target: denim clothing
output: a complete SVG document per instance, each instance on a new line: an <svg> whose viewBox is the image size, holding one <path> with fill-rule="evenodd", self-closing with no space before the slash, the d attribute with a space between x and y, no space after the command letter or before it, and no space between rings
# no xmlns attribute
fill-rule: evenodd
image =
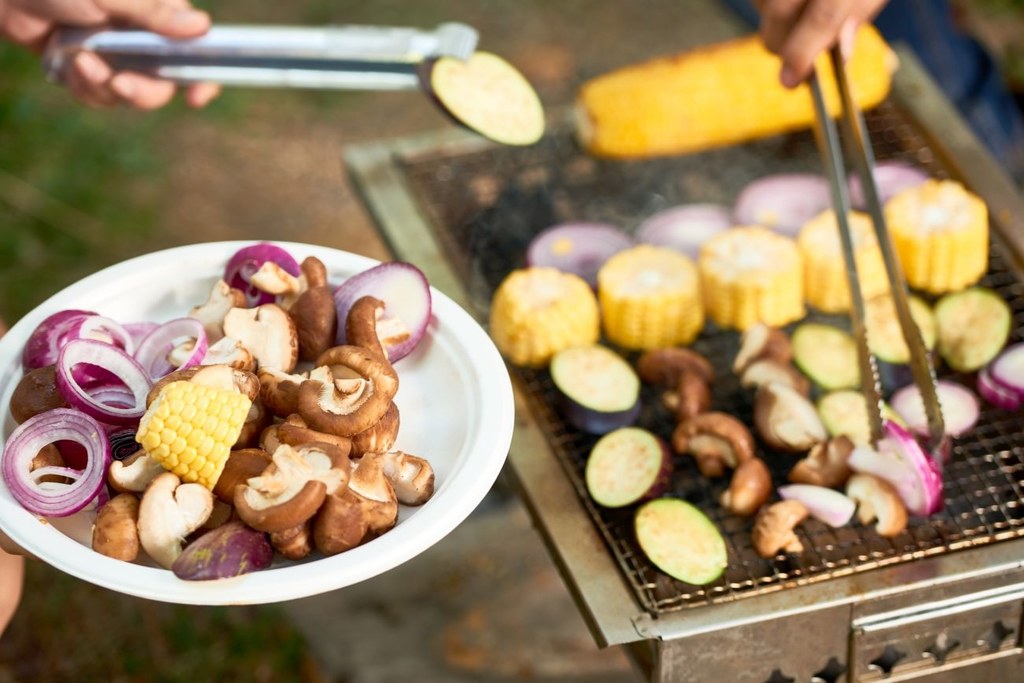
<svg viewBox="0 0 1024 683"><path fill-rule="evenodd" d="M948 0L891 0L873 22L889 43L904 43L914 51L930 74L992 154L1020 183L1024 183L1024 115L1002 78L997 65L981 44L963 31L957 24ZM759 22L758 14L748 0L722 0L753 27Z"/></svg>

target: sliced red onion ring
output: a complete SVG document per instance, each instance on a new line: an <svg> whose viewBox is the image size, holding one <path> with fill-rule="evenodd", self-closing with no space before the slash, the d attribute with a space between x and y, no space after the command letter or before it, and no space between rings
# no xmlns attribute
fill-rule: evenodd
<svg viewBox="0 0 1024 683"><path fill-rule="evenodd" d="M737 225L761 225L775 230L790 237L795 237L804 224L823 211L831 207L831 192L827 181L822 175L807 173L783 173L765 176L747 185L740 193L734 207L734 216Z"/></svg>
<svg viewBox="0 0 1024 683"><path fill-rule="evenodd" d="M634 239L615 225L598 222L571 222L554 225L538 233L529 244L526 253L526 264L530 266L551 267L578 275L588 282L592 287L596 287L598 269L613 255L632 246Z"/></svg>
<svg viewBox="0 0 1024 683"><path fill-rule="evenodd" d="M149 373L150 378L156 380L177 369L183 369L200 364L205 357L209 346L206 332L201 321L195 318L185 317L172 320L158 326L141 341L134 355L139 364ZM190 352L186 350L185 357L179 365L171 361L171 353L179 346L193 342Z"/></svg>
<svg viewBox="0 0 1024 683"><path fill-rule="evenodd" d="M937 380L936 390L946 431L951 436L956 437L965 434L974 427L980 416L980 406L977 396L968 388L958 383L948 380ZM915 434L925 436L929 435L929 430L920 389L915 383L897 390L890 399L890 406L900 417L909 430Z"/></svg>
<svg viewBox="0 0 1024 683"><path fill-rule="evenodd" d="M79 339L68 342L60 352L56 366L56 382L58 390L69 405L104 423L120 425L128 425L138 420L145 411L147 394L152 387L152 381L144 368L133 358L117 347L98 341ZM109 372L126 387L133 400L132 405L125 407L121 399L128 394L119 394L115 404L108 404L94 398L88 389L80 384L75 377L74 369L81 364L94 365ZM108 391L110 385L104 385L103 390Z"/></svg>
<svg viewBox="0 0 1024 683"><path fill-rule="evenodd" d="M822 486L803 484L790 484L778 488L779 496L785 500L796 500L802 503L813 517L833 527L841 527L848 523L856 510L856 503L851 498L836 490Z"/></svg>
<svg viewBox="0 0 1024 683"><path fill-rule="evenodd" d="M894 195L905 189L921 184L930 177L925 171L913 165L899 161L882 161L875 165L873 174L880 202L883 204ZM853 173L849 178L849 189L851 205L858 209L862 209L866 206L859 175Z"/></svg>
<svg viewBox="0 0 1024 683"><path fill-rule="evenodd" d="M1021 394L996 381L992 376L989 367L987 366L980 369L977 374L976 385L979 394L989 403L999 409L1011 411L1019 409L1022 402Z"/></svg>
<svg viewBox="0 0 1024 683"><path fill-rule="evenodd" d="M1015 393L1024 401L1024 343L1016 343L1005 347L993 361L988 366L989 373L994 381L1003 387Z"/></svg>
<svg viewBox="0 0 1024 683"><path fill-rule="evenodd" d="M298 277L301 271L299 264L285 249L268 242L261 242L239 249L229 260L225 268L223 279L232 287L245 292L248 306L253 307L275 301L275 296L262 291L250 284L249 280L262 264L271 260L292 275Z"/></svg>
<svg viewBox="0 0 1024 683"><path fill-rule="evenodd" d="M134 343L134 348L138 349L138 344L151 332L159 326L159 323L146 321L148 322L142 322L128 323L123 326L131 337Z"/></svg>
<svg viewBox="0 0 1024 683"><path fill-rule="evenodd" d="M110 458L109 444L103 429L97 421L87 415L72 409L58 408L34 416L17 427L8 439L3 451L0 471L11 494L25 509L34 514L50 517L65 517L82 510L101 494L105 494L105 477ZM32 461L42 448L59 441L70 441L80 444L87 454L84 469L80 470L68 467L42 467L30 472ZM71 483L45 482L40 481L45 475L56 475L69 479Z"/></svg>
<svg viewBox="0 0 1024 683"><path fill-rule="evenodd" d="M713 236L733 226L735 222L730 208L716 204L687 204L666 209L652 215L643 221L637 228L636 238L639 242L672 248L681 252L693 259L697 259L702 245Z"/></svg>
<svg viewBox="0 0 1024 683"><path fill-rule="evenodd" d="M22 364L25 371L54 364L60 349L68 339L77 338L83 320L88 317L97 314L91 311L68 309L51 314L40 323L31 334L25 344L22 355Z"/></svg>
<svg viewBox="0 0 1024 683"><path fill-rule="evenodd" d="M423 272L413 265L405 262L388 262L378 264L351 277L336 288L333 294L338 320L336 339L337 344L346 344L344 323L353 304L363 296L373 296L386 304L383 315L377 322L377 331L390 362L396 362L410 353L424 336L432 313L432 297L429 283Z"/></svg>
<svg viewBox="0 0 1024 683"><path fill-rule="evenodd" d="M941 475L934 458L929 457L911 434L894 422L888 421L884 425L885 435L879 442L877 451L868 446L856 446L848 459L848 464L852 470L878 476L893 485L907 509L912 515L927 516L941 509L943 504Z"/></svg>

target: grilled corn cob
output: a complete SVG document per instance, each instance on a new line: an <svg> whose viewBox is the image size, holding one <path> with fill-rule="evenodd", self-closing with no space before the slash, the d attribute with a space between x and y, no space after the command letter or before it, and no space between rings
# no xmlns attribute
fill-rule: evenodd
<svg viewBox="0 0 1024 683"><path fill-rule="evenodd" d="M838 225L834 211L826 210L801 227L797 242L803 259L805 296L808 304L823 312L836 313L848 311L851 304L850 294ZM888 291L888 281L882 256L870 217L862 212L851 212L848 219L854 248L858 276L863 294L867 299Z"/></svg>
<svg viewBox="0 0 1024 683"><path fill-rule="evenodd" d="M758 36L752 35L622 68L587 81L579 91L576 106L579 139L587 150L600 157L637 158L688 153L736 143L811 126L815 116L811 95L806 84L790 91L779 84L780 59L766 50ZM847 69L858 104L865 110L879 104L888 94L896 56L873 27L865 26L859 30ZM830 69L820 68L822 86L831 112L839 112L839 99Z"/></svg>
<svg viewBox="0 0 1024 683"><path fill-rule="evenodd" d="M608 341L628 349L648 349L690 343L703 327L704 315L700 297L699 280L695 266L690 258L671 249L647 245L639 245L613 255L598 272L598 297L604 331Z"/></svg>
<svg viewBox="0 0 1024 683"><path fill-rule="evenodd" d="M549 267L531 267L511 272L496 290L492 303L490 318L490 333L498 349L512 364L533 367L545 367L555 353L568 347L592 344L598 340L600 330L598 306L592 289L581 277Z"/></svg>
<svg viewBox="0 0 1024 683"><path fill-rule="evenodd" d="M705 308L710 319L721 327L745 330L759 321L776 328L801 318L805 315L802 258L794 240L760 226L741 226L727 230L705 243L700 253L699 266Z"/></svg>
<svg viewBox="0 0 1024 683"><path fill-rule="evenodd" d="M251 401L245 394L231 390L184 381L176 381L170 383L160 391L140 421L136 439L146 452L168 470L176 474L183 482L197 482L212 490L224 467L232 446L236 441L249 412Z"/></svg>
<svg viewBox="0 0 1024 683"><path fill-rule="evenodd" d="M982 200L955 181L929 180L922 184L902 191L886 202L885 217L905 278L911 287L933 294L939 294L961 289L978 281L987 270L989 237L987 207Z"/></svg>

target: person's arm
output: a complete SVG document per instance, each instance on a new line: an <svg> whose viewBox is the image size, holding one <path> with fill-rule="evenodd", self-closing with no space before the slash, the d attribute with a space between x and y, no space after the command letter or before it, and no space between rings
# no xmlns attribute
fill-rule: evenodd
<svg viewBox="0 0 1024 683"><path fill-rule="evenodd" d="M754 0L761 15L760 34L767 48L782 59L783 64L780 74L780 80L786 87L794 87L807 78L818 54L836 44L849 44L859 24L872 20L888 0Z"/></svg>
<svg viewBox="0 0 1024 683"><path fill-rule="evenodd" d="M24 559L20 554L16 554L18 549L12 545L7 545L8 539L0 532L0 635L2 635L17 609L20 602L23 588L24 564ZM6 325L0 318L0 338L6 331ZM7 550L13 551L9 554Z"/></svg>
<svg viewBox="0 0 1024 683"><path fill-rule="evenodd" d="M173 38L189 38L201 35L209 29L210 19L207 13L193 8L187 0L0 0L0 36L35 51L41 51L52 32L59 25L84 26L102 26L114 23L142 28ZM124 103L140 109L154 109L169 103L177 89L174 83L131 72L116 72L93 52L82 52L76 58L66 78L67 85L75 97L86 104L103 107ZM219 85L199 84L185 88L185 100L192 106L203 107L219 93Z"/></svg>

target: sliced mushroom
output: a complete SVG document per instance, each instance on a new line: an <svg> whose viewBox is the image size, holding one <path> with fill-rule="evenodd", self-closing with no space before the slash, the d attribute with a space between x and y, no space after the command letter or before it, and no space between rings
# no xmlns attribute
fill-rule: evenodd
<svg viewBox="0 0 1024 683"><path fill-rule="evenodd" d="M134 561L138 555L140 547L138 524L140 503L136 494L122 493L113 497L100 508L93 526L91 545L92 549L106 556L128 562Z"/></svg>
<svg viewBox="0 0 1024 683"><path fill-rule="evenodd" d="M770 358L760 358L748 363L741 375L741 387L755 389L773 383L780 383L793 389L802 395L809 396L811 385L809 380L801 371L791 364L786 363Z"/></svg>
<svg viewBox="0 0 1024 683"><path fill-rule="evenodd" d="M299 359L311 362L333 345L337 330L337 312L332 291L327 285L313 287L302 293L288 310L295 324L297 336Z"/></svg>
<svg viewBox="0 0 1024 683"><path fill-rule="evenodd" d="M876 476L858 472L850 477L846 485L846 494L858 504L857 509L858 520L865 525L875 521L875 529L881 536L892 537L902 533L906 527L908 516L906 508L900 497L892 485Z"/></svg>
<svg viewBox="0 0 1024 683"><path fill-rule="evenodd" d="M711 405L711 389L708 383L698 373L691 371L682 371L679 376L674 389L665 392L662 397L663 403L673 414L677 421L682 421L693 417L709 410Z"/></svg>
<svg viewBox="0 0 1024 683"><path fill-rule="evenodd" d="M694 372L709 384L713 384L715 376L713 366L704 356L694 350L680 347L667 347L645 351L637 361L637 373L643 382L650 384L672 387L676 385L677 380L682 371Z"/></svg>
<svg viewBox="0 0 1024 683"><path fill-rule="evenodd" d="M365 513L362 497L348 489L339 495L328 496L315 517L312 525L314 546L322 554L326 556L334 555L357 546L366 539L369 529L368 519Z"/></svg>
<svg viewBox="0 0 1024 683"><path fill-rule="evenodd" d="M309 379L309 373L298 373L294 374L273 368L260 368L257 374L260 385L260 399L266 408L277 417L284 418L297 412L299 387L305 381Z"/></svg>
<svg viewBox="0 0 1024 683"><path fill-rule="evenodd" d="M773 490L771 474L763 461L755 457L741 463L735 470L731 479L729 488L722 495L720 501L721 505L734 514L742 516L749 516L754 514L769 498Z"/></svg>
<svg viewBox="0 0 1024 683"><path fill-rule="evenodd" d="M382 453L390 451L396 443L400 425L400 414L397 405L392 401L387 411L381 419L369 429L349 437L352 445L351 457L357 458L366 453L373 452Z"/></svg>
<svg viewBox="0 0 1024 683"><path fill-rule="evenodd" d="M298 399L298 412L309 426L317 430L342 436L351 436L369 429L381 419L389 408L398 388L398 376L387 360L357 346L344 345L331 348L317 360L318 368L310 373L310 379L300 385ZM357 372L359 376L354 379L337 379L323 368L341 365Z"/></svg>
<svg viewBox="0 0 1024 683"><path fill-rule="evenodd" d="M409 335L408 330L402 330L399 337L388 339L386 343L381 340L378 328L378 321L383 315L385 308L384 302L371 296L364 296L354 302L349 310L345 323L345 339L348 344L362 347L378 356L386 357L385 347L403 342Z"/></svg>
<svg viewBox="0 0 1024 683"><path fill-rule="evenodd" d="M370 534L379 535L389 530L397 523L398 509L398 499L394 488L386 474L384 459L365 456L354 466L348 489L356 494L360 501Z"/></svg>
<svg viewBox="0 0 1024 683"><path fill-rule="evenodd" d="M314 442L323 442L332 444L352 457L352 439L322 432L309 428L298 414L292 414L277 426L276 437L278 441L295 447Z"/></svg>
<svg viewBox="0 0 1024 683"><path fill-rule="evenodd" d="M313 536L311 519L290 528L270 534L270 541L275 550L288 560L299 560L308 556L313 551Z"/></svg>
<svg viewBox="0 0 1024 683"><path fill-rule="evenodd" d="M734 469L741 463L753 458L755 450L753 438L746 426L738 419L723 412L711 411L696 416L678 424L673 432L672 441L673 448L679 453L693 455L702 474L709 477L723 476L727 468Z"/></svg>
<svg viewBox="0 0 1024 683"><path fill-rule="evenodd" d="M245 346L241 340L228 337L223 337L210 345L203 360L203 364L219 364L226 365L239 370L254 372L258 364L255 356Z"/></svg>
<svg viewBox="0 0 1024 683"><path fill-rule="evenodd" d="M369 459L380 458L385 475L393 487L400 503L415 506L423 504L432 497L434 490L435 476L431 465L426 459L400 451L393 451L385 453L368 453L360 461L360 467Z"/></svg>
<svg viewBox="0 0 1024 683"><path fill-rule="evenodd" d="M261 401L257 400L252 402L245 421L233 446L236 449L254 447L258 446L260 438L265 429L273 422L274 415L264 407Z"/></svg>
<svg viewBox="0 0 1024 683"><path fill-rule="evenodd" d="M761 557L768 559L773 558L782 551L796 553L803 552L803 546L794 529L808 516L809 511L801 502L794 500L783 500L762 509L755 522L752 532L752 540L755 549Z"/></svg>
<svg viewBox="0 0 1024 683"><path fill-rule="evenodd" d="M848 459L854 448L853 442L847 437L840 435L814 445L806 456L795 464L788 476L789 482L809 484L834 488L841 486L848 480L852 472L848 464Z"/></svg>
<svg viewBox="0 0 1024 683"><path fill-rule="evenodd" d="M238 289L230 287L222 278L214 284L206 302L191 309L189 316L197 319L202 323L209 343L213 344L224 336L223 327L224 317L231 308L246 306L246 298L244 292Z"/></svg>
<svg viewBox="0 0 1024 683"><path fill-rule="evenodd" d="M350 467L348 457L329 444L317 443L294 448L285 444L279 446L272 456L272 462L259 476L251 478L243 485L234 488L234 505L241 519L254 529L271 533L285 530L311 519L327 495L343 490L349 479Z"/></svg>
<svg viewBox="0 0 1024 683"><path fill-rule="evenodd" d="M768 446L776 449L794 452L806 451L816 444L826 440L828 436L823 423L813 403L809 399L793 389L778 383L770 383L759 388L755 397L754 412L754 424L758 433Z"/></svg>
<svg viewBox="0 0 1024 683"><path fill-rule="evenodd" d="M784 365L791 363L793 356L791 343L785 332L777 328L773 328L763 323L757 323L745 330L741 338L741 345L733 364L733 373L742 376L750 364L756 360L769 359Z"/></svg>
<svg viewBox="0 0 1024 683"><path fill-rule="evenodd" d="M233 450L230 452L223 469L214 486L213 492L219 500L229 503L234 503L234 491L237 486L246 484L249 479L261 475L272 462L269 452L261 448L245 448Z"/></svg>
<svg viewBox="0 0 1024 683"><path fill-rule="evenodd" d="M12 417L19 424L36 415L55 408L67 407L67 402L57 388L56 381L56 365L51 365L31 370L24 374L16 386L9 403L9 409Z"/></svg>
<svg viewBox="0 0 1024 683"><path fill-rule="evenodd" d="M263 292L276 296L289 295L297 295L303 290L303 284L298 277L291 274L274 261L265 261L260 266L249 278L249 284Z"/></svg>
<svg viewBox="0 0 1024 683"><path fill-rule="evenodd" d="M139 508L138 527L140 543L148 555L160 566L170 568L174 561L181 553L184 540L210 518L214 505L214 494L203 485L196 483L181 483L177 475L165 471L154 479L144 493Z"/></svg>
<svg viewBox="0 0 1024 683"><path fill-rule="evenodd" d="M113 460L107 469L107 482L114 490L124 493L143 493L157 476L167 471L159 462L144 450L140 449L122 461Z"/></svg>
<svg viewBox="0 0 1024 683"><path fill-rule="evenodd" d="M264 304L254 308L233 308L226 315L224 321L224 332L227 337L239 340L255 359L257 368L272 368L290 372L294 369L298 358L298 341L294 322L283 308L275 304Z"/></svg>

